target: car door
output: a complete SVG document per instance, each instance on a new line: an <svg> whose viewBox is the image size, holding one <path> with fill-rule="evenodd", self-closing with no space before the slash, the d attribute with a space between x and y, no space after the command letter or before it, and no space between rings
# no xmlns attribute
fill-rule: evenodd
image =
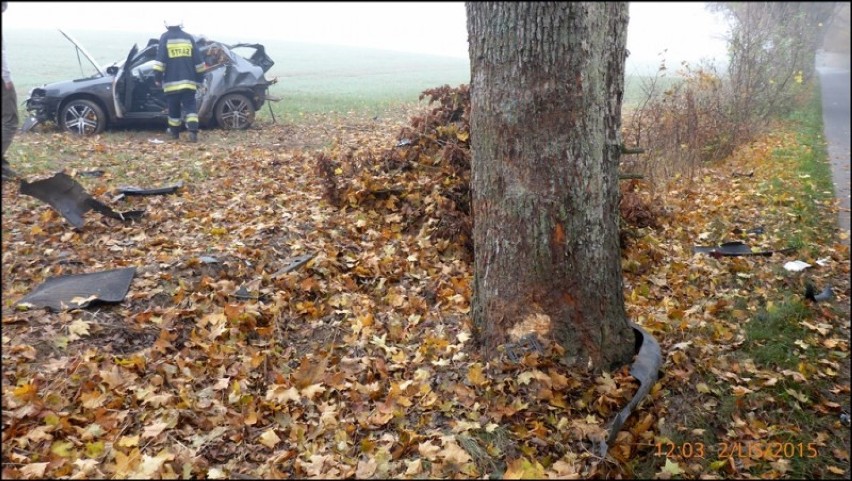
<svg viewBox="0 0 852 481"><path fill-rule="evenodd" d="M125 61L119 67L115 75L113 82L113 98L116 114L118 118L125 118L132 103L134 84L131 72L132 68L132 63L138 52L138 46L134 44L129 53Z"/></svg>

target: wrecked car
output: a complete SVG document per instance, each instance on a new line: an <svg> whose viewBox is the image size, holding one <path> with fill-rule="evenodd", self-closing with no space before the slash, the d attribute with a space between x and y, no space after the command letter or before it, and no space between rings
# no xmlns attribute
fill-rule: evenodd
<svg viewBox="0 0 852 481"><path fill-rule="evenodd" d="M96 72L90 77L47 84L31 90L25 104L29 115L23 126L24 132L43 122L54 122L58 128L80 135L95 135L108 128L131 124L161 122L165 125L168 115L167 101L161 88L156 86L153 68L159 39L151 39L141 51L135 43L125 59L104 68L69 34L60 30L63 35L75 45L76 49L92 63ZM229 45L200 37L196 41L205 63L204 79L196 93L199 121L202 126L229 129L248 129L254 121L256 112L269 100L268 89L275 81L266 79L265 74L274 64L261 44L244 43ZM246 52L245 56L235 52Z"/></svg>

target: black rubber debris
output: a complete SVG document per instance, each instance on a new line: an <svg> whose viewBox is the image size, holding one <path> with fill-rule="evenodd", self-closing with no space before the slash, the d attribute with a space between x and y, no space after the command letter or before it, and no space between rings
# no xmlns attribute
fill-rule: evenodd
<svg viewBox="0 0 852 481"><path fill-rule="evenodd" d="M693 246L693 253L705 253L715 257L726 256L770 256L776 253L789 253L796 249L789 248L773 251L761 251L755 252L748 246L742 242L738 241L733 241L724 243L719 246Z"/></svg>
<svg viewBox="0 0 852 481"><path fill-rule="evenodd" d="M136 267L126 267L102 272L54 277L49 278L32 292L20 300L17 304L51 309L55 312L86 307L95 301L111 303L121 302L126 295L136 271Z"/></svg>
<svg viewBox="0 0 852 481"><path fill-rule="evenodd" d="M83 215L91 209L105 216L124 221L139 219L145 211L139 210L129 211L121 213L114 211L110 207L95 199L78 183L64 172L59 172L50 178L40 180L30 183L25 180L20 180L20 193L34 197L50 205L76 228L81 229L84 225Z"/></svg>
<svg viewBox="0 0 852 481"><path fill-rule="evenodd" d="M630 374L640 382L640 386L633 398L616 416L610 424L608 439L599 445L599 456L604 457L608 450L609 444L614 442L619 431L633 410L648 393L658 379L662 361L662 354L661 349L656 339L637 324L630 322L630 326L633 328L636 342L639 346L637 355L630 369Z"/></svg>
<svg viewBox="0 0 852 481"><path fill-rule="evenodd" d="M171 185L158 188L146 189L134 186L123 186L116 189L116 194L123 194L126 196L141 196L162 195L175 193L179 188L183 187L183 181L179 181L176 183Z"/></svg>

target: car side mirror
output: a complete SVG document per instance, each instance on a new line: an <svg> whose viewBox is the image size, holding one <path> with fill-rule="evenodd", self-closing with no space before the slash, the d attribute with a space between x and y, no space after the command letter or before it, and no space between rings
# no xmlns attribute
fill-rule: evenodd
<svg viewBox="0 0 852 481"><path fill-rule="evenodd" d="M110 75L115 75L117 74L119 69L118 68L117 66L109 66L106 70L106 72Z"/></svg>

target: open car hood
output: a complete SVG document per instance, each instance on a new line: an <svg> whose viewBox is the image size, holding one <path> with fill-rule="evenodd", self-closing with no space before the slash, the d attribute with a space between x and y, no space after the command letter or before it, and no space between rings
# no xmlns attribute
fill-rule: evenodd
<svg viewBox="0 0 852 481"><path fill-rule="evenodd" d="M58 29L60 33L68 39L76 48L78 52L78 60L79 58L79 53L82 53L90 62L101 76L105 76L106 74L104 70L95 60L91 55L78 41L69 34L65 32L61 29Z"/></svg>

